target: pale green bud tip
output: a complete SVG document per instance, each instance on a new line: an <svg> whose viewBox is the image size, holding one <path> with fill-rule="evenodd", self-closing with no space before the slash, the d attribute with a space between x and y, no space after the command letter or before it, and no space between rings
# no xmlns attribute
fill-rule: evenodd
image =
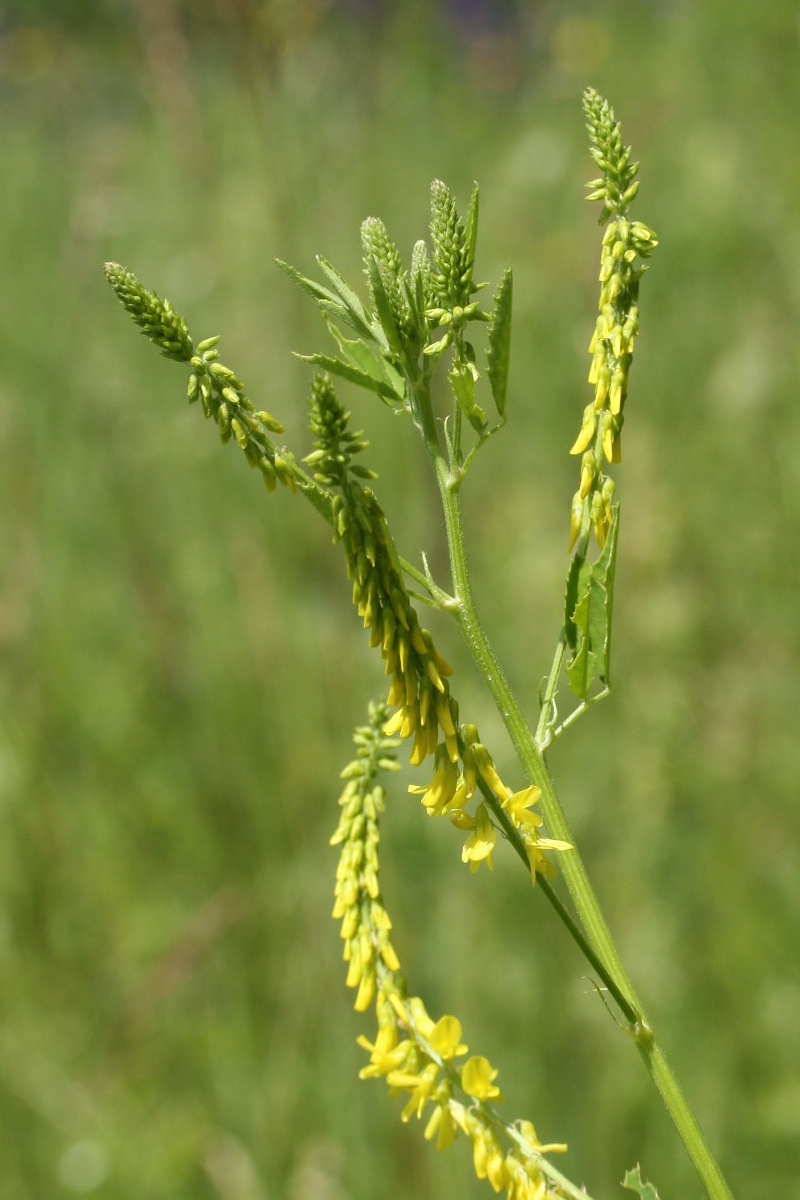
<svg viewBox="0 0 800 1200"><path fill-rule="evenodd" d="M591 144L590 151L593 159L602 172L604 177L590 181L588 200L603 200L604 206L601 222L610 212L623 213L638 191L638 183L633 183L638 170L638 164L630 162L632 148L624 146L621 135L621 126L610 104L592 88L587 88L583 96L583 106Z"/></svg>
<svg viewBox="0 0 800 1200"><path fill-rule="evenodd" d="M117 263L109 262L104 265L105 275L123 306L148 338L161 349L164 355L177 361L190 361L194 353L194 346L184 319L174 311L170 303L144 288L133 274Z"/></svg>

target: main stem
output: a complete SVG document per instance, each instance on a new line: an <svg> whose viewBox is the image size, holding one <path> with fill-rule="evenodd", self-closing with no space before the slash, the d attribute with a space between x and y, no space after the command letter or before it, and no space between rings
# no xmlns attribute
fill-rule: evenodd
<svg viewBox="0 0 800 1200"><path fill-rule="evenodd" d="M485 680L505 724L521 764L530 781L540 787L542 808L550 835L569 842L573 849L560 855L559 866L589 943L636 1017L629 1030L711 1200L732 1200L732 1195L702 1131L646 1017L642 1005L624 967L577 848L542 753L488 641L476 613L468 573L459 500L456 482L442 453L433 420L428 396L417 410L422 419L423 433L439 488L446 525L455 601L455 614L473 658Z"/></svg>

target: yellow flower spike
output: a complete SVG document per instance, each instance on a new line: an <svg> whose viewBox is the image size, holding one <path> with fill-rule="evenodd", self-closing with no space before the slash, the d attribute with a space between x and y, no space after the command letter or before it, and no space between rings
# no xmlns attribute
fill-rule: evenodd
<svg viewBox="0 0 800 1200"><path fill-rule="evenodd" d="M468 1046L460 1042L462 1031L461 1023L455 1016L446 1015L438 1020L426 1039L433 1049L445 1060L467 1053Z"/></svg>
<svg viewBox="0 0 800 1200"><path fill-rule="evenodd" d="M488 809L485 803L480 803L475 816L475 828L468 836L462 849L462 862L469 863L471 872L475 872L484 861L489 869L493 869L492 853L496 842L496 829L491 821Z"/></svg>
<svg viewBox="0 0 800 1200"><path fill-rule="evenodd" d="M493 1082L499 1073L484 1056L472 1056L464 1065L461 1071L461 1084L465 1093L479 1100L502 1100L500 1089Z"/></svg>

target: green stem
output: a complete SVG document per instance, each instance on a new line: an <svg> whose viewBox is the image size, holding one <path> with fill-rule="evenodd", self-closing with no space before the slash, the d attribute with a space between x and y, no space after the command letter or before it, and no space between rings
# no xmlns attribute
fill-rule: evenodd
<svg viewBox="0 0 800 1200"><path fill-rule="evenodd" d="M732 1200L732 1196L699 1125L646 1018L643 1007L626 972L580 856L539 745L524 716L479 622L471 593L456 480L442 454L433 419L428 395L418 395L418 414L440 492L446 526L455 599L454 612L474 660L484 678L506 726L520 762L529 780L542 790L542 808L550 835L569 842L573 849L560 855L559 865L588 942L605 973L613 981L622 1010L633 1017L630 1026L636 1045L711 1200Z"/></svg>

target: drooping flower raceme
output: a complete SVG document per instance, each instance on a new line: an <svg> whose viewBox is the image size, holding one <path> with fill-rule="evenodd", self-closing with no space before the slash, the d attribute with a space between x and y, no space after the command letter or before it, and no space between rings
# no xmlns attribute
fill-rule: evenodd
<svg viewBox="0 0 800 1200"><path fill-rule="evenodd" d="M370 1058L359 1074L362 1079L384 1078L392 1093L406 1096L400 1118L405 1122L426 1117L424 1136L444 1152L463 1134L471 1145L475 1172L479 1179L487 1179L495 1192L505 1191L508 1200L553 1200L562 1193L548 1176L546 1153L566 1150L564 1145L541 1146L530 1122L506 1124L493 1106L503 1099L496 1081L499 1072L484 1055L469 1055L459 1019L450 1013L434 1021L420 997L408 995L400 974L400 963L388 936L391 926L379 888L379 817L384 812L385 794L379 779L381 773L398 769L394 754L398 741L386 736L386 706L372 705L368 724L356 731L357 757L342 773L345 780L339 824L330 842L341 847L336 879L334 917L340 919L348 986L356 990L355 1009L365 1012L374 1002L378 1028L373 1041L362 1034L357 1040ZM527 811L521 800L515 806L521 812Z"/></svg>

